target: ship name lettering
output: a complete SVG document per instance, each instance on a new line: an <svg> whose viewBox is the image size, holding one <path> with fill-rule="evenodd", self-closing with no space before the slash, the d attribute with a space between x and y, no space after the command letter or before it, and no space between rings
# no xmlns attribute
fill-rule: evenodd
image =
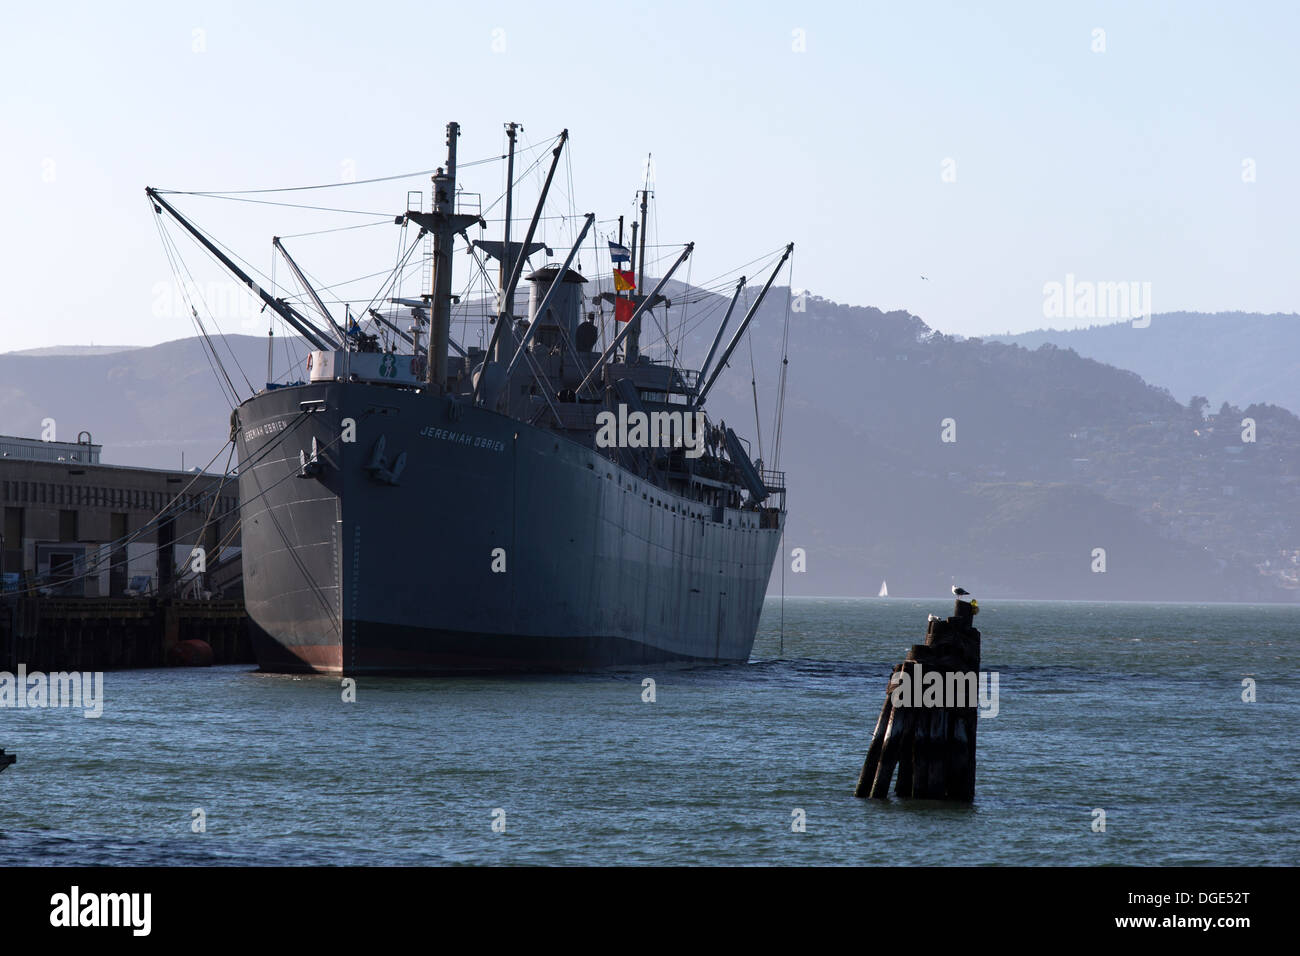
<svg viewBox="0 0 1300 956"><path fill-rule="evenodd" d="M430 425L421 429L419 433L421 437L432 438L496 452L504 451L504 443L498 440L456 431L445 429Z"/></svg>
<svg viewBox="0 0 1300 956"><path fill-rule="evenodd" d="M245 430L244 437L246 442L284 430L286 423L282 420L272 420L255 426Z"/></svg>

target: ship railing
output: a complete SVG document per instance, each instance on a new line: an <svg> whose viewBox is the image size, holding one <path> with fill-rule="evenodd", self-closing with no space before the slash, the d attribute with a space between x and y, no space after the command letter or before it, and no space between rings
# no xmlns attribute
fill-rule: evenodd
<svg viewBox="0 0 1300 956"><path fill-rule="evenodd" d="M762 469L760 473L760 479L767 488L771 491L786 491L785 476L785 472L767 469Z"/></svg>

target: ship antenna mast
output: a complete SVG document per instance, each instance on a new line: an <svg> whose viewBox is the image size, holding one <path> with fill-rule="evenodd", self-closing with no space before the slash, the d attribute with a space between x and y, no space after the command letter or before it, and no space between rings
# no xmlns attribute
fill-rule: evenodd
<svg viewBox="0 0 1300 956"><path fill-rule="evenodd" d="M429 382L440 392L445 390L447 378L447 343L449 333L451 284L452 280L451 257L455 233L448 220L454 214L456 167L456 148L459 131L459 123L452 122L447 125L447 163L445 169L436 173L433 179L433 196L432 211L439 216L441 228L434 230L434 266L433 299L431 303L431 321L428 345Z"/></svg>
<svg viewBox="0 0 1300 956"><path fill-rule="evenodd" d="M509 292L509 301L502 300L497 310L503 318L497 319L506 323L499 341L498 353L495 357L498 362L506 362L506 356L514 352L513 331L514 312L513 305L514 289L508 287L513 265L511 245L511 236L513 185L517 131L523 127L513 121L505 125L509 143L508 147L503 244L498 283L499 295L504 296ZM506 331L512 333L508 341L505 337Z"/></svg>
<svg viewBox="0 0 1300 956"><path fill-rule="evenodd" d="M637 231L637 223L633 223L633 237L634 245L639 235L640 242L636 278L636 290L642 289L645 273L645 253L648 237L646 229L647 224L648 204L647 199L649 191L651 158L648 154L643 189L638 191L640 198L640 224L639 233ZM641 320L638 314L628 325L636 324L628 333L625 349L625 362L630 365L635 364L639 354L639 336Z"/></svg>
<svg viewBox="0 0 1300 956"><path fill-rule="evenodd" d="M482 395L489 361L498 354L504 357L496 362L499 367L506 361L505 356L513 356L513 334L508 344L501 341L505 331L504 327L510 320L504 313L505 303L511 300L521 276L522 269L527 256L531 253L533 241L568 134L566 129L561 131L552 154L552 161L523 241L519 258L514 260L509 279L499 302L498 315L484 359L482 372L474 383L472 402L477 405Z"/></svg>
<svg viewBox="0 0 1300 956"><path fill-rule="evenodd" d="M452 257L455 236L482 219L477 215L455 212L456 194L456 153L460 127L455 121L447 124L447 165L438 168L432 178L433 188L431 210L428 214L410 209L405 216L429 231L433 238L433 279L428 346L428 380L431 390L441 393L446 391L453 274Z"/></svg>

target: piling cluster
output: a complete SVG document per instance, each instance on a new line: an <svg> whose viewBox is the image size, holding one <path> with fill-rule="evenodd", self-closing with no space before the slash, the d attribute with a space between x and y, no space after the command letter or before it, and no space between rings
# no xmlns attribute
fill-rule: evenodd
<svg viewBox="0 0 1300 956"><path fill-rule="evenodd" d="M978 604L959 594L952 617L945 619L930 617L924 644L912 646L904 661L894 667L854 796L886 799L897 766L896 795L903 797L969 802L974 800L978 709L977 687L980 664L980 632L972 625Z"/></svg>
<svg viewBox="0 0 1300 956"><path fill-rule="evenodd" d="M247 614L241 601L190 601L175 599L64 599L33 596L0 600L0 671L14 671L21 662L31 670L101 670L204 664L249 663L253 661Z"/></svg>

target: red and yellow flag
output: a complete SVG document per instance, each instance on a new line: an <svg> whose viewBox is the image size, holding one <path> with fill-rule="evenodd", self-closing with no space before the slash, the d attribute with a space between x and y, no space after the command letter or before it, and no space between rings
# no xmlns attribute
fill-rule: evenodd
<svg viewBox="0 0 1300 956"><path fill-rule="evenodd" d="M615 269L613 270L615 290L620 292L636 290L634 272Z"/></svg>

